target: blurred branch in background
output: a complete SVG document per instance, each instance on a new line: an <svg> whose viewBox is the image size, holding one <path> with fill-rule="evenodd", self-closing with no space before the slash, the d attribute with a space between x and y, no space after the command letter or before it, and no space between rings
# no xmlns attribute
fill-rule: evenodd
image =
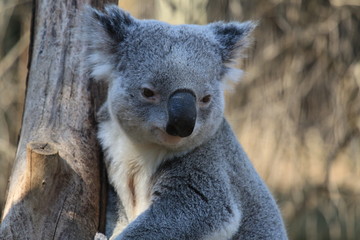
<svg viewBox="0 0 360 240"><path fill-rule="evenodd" d="M239 66L245 70L245 76L232 92L227 93L227 116L255 166L277 197L288 227L290 239L360 239L360 71L360 0L252 0L183 0L121 0L119 5L140 18L153 18L176 24L188 23L205 24L212 21L223 20L260 20L260 25L256 31L254 47L247 52L248 58ZM30 5L28 1L0 1L0 156L0 203L2 207L10 163L13 159L21 115L26 72L26 53L25 48L29 23Z"/></svg>
<svg viewBox="0 0 360 240"><path fill-rule="evenodd" d="M14 65L15 61L17 61L20 56L24 54L25 50L27 50L29 43L30 35L30 31L28 31L24 34L23 34L19 40L11 49L6 55L6 56L1 59L0 64L0 77L5 75L6 71L12 66Z"/></svg>
<svg viewBox="0 0 360 240"><path fill-rule="evenodd" d="M15 155L17 141L21 120L25 89L25 82L27 71L27 51L30 37L29 30L30 26L31 0L23 1L19 0L11 1L0 0L0 216L3 209L7 184L11 168Z"/></svg>

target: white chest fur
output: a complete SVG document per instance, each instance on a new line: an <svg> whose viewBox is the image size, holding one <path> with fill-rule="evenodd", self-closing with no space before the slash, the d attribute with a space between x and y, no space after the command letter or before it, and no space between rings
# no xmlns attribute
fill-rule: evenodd
<svg viewBox="0 0 360 240"><path fill-rule="evenodd" d="M129 222L133 221L135 218L149 207L151 203L150 194L150 179L166 155L166 150L162 149L158 146L151 144L138 144L133 142L124 132L117 122L108 120L108 121L100 123L99 128L98 136L104 149L107 149L106 154L106 164L110 183L113 185L123 204Z"/></svg>

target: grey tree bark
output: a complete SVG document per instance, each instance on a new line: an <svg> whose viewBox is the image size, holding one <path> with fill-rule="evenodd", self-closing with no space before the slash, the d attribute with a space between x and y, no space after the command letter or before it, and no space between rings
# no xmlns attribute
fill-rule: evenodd
<svg viewBox="0 0 360 240"><path fill-rule="evenodd" d="M105 95L105 86L95 83L80 71L82 46L76 35L76 26L80 20L79 13L84 4L100 7L107 2L117 3L115 0L101 0L43 1L33 0L33 10L31 40L30 46L26 95L21 132L16 156L9 184L7 198L0 229L0 239L92 239L101 224L100 215L102 202L100 197L102 189L101 178L102 166L100 149L96 139L96 128L95 113Z"/></svg>

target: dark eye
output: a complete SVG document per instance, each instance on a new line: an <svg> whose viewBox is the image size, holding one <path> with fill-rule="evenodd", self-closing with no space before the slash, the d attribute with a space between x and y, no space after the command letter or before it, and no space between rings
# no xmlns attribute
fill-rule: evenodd
<svg viewBox="0 0 360 240"><path fill-rule="evenodd" d="M142 95L146 98L150 98L155 96L155 95L154 91L151 90L147 88L143 88L142 91Z"/></svg>
<svg viewBox="0 0 360 240"><path fill-rule="evenodd" d="M207 95L201 99L201 102L204 103L209 103L211 99L211 95Z"/></svg>

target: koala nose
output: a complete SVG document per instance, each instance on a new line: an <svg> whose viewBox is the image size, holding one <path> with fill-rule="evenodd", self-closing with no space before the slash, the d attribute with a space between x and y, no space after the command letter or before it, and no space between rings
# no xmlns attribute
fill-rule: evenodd
<svg viewBox="0 0 360 240"><path fill-rule="evenodd" d="M197 113L196 106L196 99L194 94L190 91L185 89L186 90L179 90L174 92L170 97L168 103L168 115L169 119L166 128L166 132L171 135L176 136L185 137L190 136L193 131L195 125Z"/></svg>

